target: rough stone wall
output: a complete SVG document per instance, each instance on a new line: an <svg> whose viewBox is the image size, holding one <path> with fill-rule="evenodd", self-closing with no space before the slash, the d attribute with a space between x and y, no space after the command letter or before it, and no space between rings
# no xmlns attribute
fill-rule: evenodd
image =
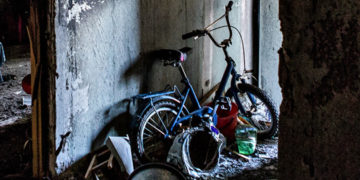
<svg viewBox="0 0 360 180"><path fill-rule="evenodd" d="M281 29L283 33L283 48L280 52L280 66L279 75L284 99L281 106L279 150L279 164L281 179L360 179L360 156L359 152L360 146L360 128L359 124L360 116L360 63L359 59L360 51L360 1L346 0L339 1L327 0L320 1L308 0L296 0L290 1L280 0L280 11Z"/></svg>

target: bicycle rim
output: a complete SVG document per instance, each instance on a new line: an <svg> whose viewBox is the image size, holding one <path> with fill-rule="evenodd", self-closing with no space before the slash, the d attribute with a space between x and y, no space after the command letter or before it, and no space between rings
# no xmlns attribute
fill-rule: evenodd
<svg viewBox="0 0 360 180"><path fill-rule="evenodd" d="M273 123L270 110L264 102L255 95L251 93L247 92L239 92L238 95L240 102L242 102L242 105L246 113L245 116L251 119L252 122L254 126L258 129L259 133L265 133L271 130ZM253 103L252 104L250 97L251 99L252 97Z"/></svg>
<svg viewBox="0 0 360 180"><path fill-rule="evenodd" d="M159 160L165 160L166 158L167 152L171 145L172 144L168 144L167 139L165 139L166 129L169 130L172 124L172 123L176 116L177 112L170 107L162 107L154 109L146 118L140 132L140 136L141 148L146 159L153 161Z"/></svg>

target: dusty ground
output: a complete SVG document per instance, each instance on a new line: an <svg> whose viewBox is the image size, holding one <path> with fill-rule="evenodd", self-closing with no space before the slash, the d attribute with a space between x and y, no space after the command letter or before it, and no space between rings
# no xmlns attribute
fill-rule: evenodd
<svg viewBox="0 0 360 180"><path fill-rule="evenodd" d="M4 177L5 174L13 174L5 176L11 179L11 177L16 177L17 174L24 175L31 173L31 156L30 143L26 143L30 138L31 134L30 133L30 119L31 109L29 106L23 105L23 97L28 95L22 90L21 83L23 77L30 73L30 62L28 58L22 58L18 59L13 59L8 61L0 68L6 82L0 83L0 127L7 127L0 130L0 134L2 151L0 151L3 156L0 161L0 163L3 168L0 172L0 177ZM214 178L219 179L278 179L278 173L277 168L278 160L277 151L278 153L277 145L278 141L276 137L275 139L260 141L258 143L256 152L251 156L249 161L245 161L245 160L228 151L224 151L221 156L220 166L219 171ZM4 152L11 152L9 155L13 158L12 159L8 159ZM13 125L15 121L16 126Z"/></svg>
<svg viewBox="0 0 360 180"><path fill-rule="evenodd" d="M278 138L276 138L258 141L257 146L255 152L251 155L245 157L249 157L249 161L225 149L220 156L220 162L219 167L215 175L214 173L205 179L215 179L224 180L222 179L231 180L249 180L253 179L258 180L279 179L278 168ZM136 158L134 156L135 164L139 165ZM231 149L237 150L233 145Z"/></svg>
<svg viewBox="0 0 360 180"><path fill-rule="evenodd" d="M277 168L278 162L278 138L264 140L258 142L254 155L248 156L251 160L247 161L243 158L241 158L232 153L226 151L222 153L220 164L220 169L216 177L220 179L278 179L279 177Z"/></svg>
<svg viewBox="0 0 360 180"><path fill-rule="evenodd" d="M0 179L21 179L21 177L31 177L31 125L30 121L31 115L31 107L29 106L23 105L23 97L28 96L22 89L21 82L24 76L30 73L30 62L29 58L19 58L17 59L13 59L6 61L0 69L5 82L0 83L0 158Z"/></svg>
<svg viewBox="0 0 360 180"><path fill-rule="evenodd" d="M31 110L30 106L23 105L23 97L29 96L22 90L21 81L26 75L30 73L30 62L29 58L21 58L19 59L13 59L6 61L0 69L5 81L6 82L0 83L0 127L4 123L10 123L22 118L31 114Z"/></svg>

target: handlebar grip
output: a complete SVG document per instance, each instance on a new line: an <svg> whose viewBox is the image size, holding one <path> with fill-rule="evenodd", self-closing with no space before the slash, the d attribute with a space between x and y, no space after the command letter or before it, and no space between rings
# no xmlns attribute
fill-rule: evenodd
<svg viewBox="0 0 360 180"><path fill-rule="evenodd" d="M183 40L196 36L202 35L202 31L200 30L195 30L189 33L183 34L182 37Z"/></svg>
<svg viewBox="0 0 360 180"><path fill-rule="evenodd" d="M229 11L231 11L232 5L233 5L233 1L229 1L228 5L226 6L226 10Z"/></svg>

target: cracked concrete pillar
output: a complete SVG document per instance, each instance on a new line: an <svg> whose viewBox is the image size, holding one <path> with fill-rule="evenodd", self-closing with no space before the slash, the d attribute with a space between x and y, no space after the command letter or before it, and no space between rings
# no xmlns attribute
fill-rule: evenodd
<svg viewBox="0 0 360 180"><path fill-rule="evenodd" d="M359 124L360 116L360 63L359 59L360 49L360 24L359 20L360 14L360 1L345 0L341 1L325 0L321 1L305 0L298 0L288 1L280 0L280 16L283 39L282 50L280 50L280 67L279 72L280 84L283 94L283 102L281 106L279 150L279 167L281 179L360 179L360 156L358 152L360 148L360 128Z"/></svg>

